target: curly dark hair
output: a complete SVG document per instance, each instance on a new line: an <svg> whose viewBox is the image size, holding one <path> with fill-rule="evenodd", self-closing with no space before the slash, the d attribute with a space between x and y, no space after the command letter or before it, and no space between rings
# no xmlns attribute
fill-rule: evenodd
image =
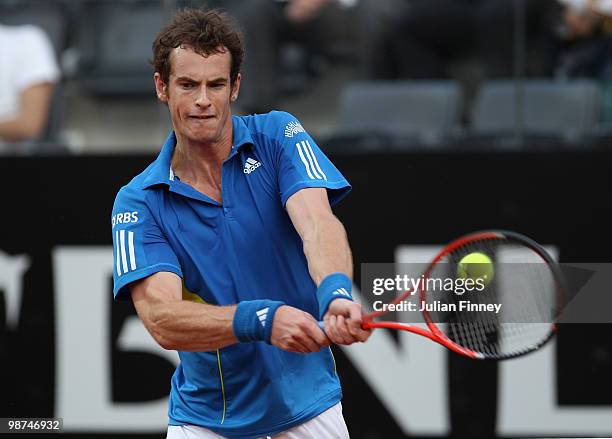
<svg viewBox="0 0 612 439"><path fill-rule="evenodd" d="M183 9L175 14L169 23L158 35L153 44L153 59L151 63L156 71L160 74L162 81L167 85L171 72L171 54L173 49L183 45L190 47L197 53L206 56L216 53L222 53L228 50L231 56L230 80L233 86L238 75L244 55L243 35L235 19L224 11L217 9L208 10L196 9Z"/></svg>

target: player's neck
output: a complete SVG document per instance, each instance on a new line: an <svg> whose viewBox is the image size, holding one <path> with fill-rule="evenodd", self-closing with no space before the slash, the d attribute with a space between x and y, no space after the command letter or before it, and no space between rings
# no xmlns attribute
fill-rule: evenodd
<svg viewBox="0 0 612 439"><path fill-rule="evenodd" d="M224 130L225 134L218 141L212 142L197 142L177 135L177 142L172 160L172 168L174 173L183 181L195 186L206 185L216 186L220 187L221 183L221 168L224 161L229 155L232 145L232 130L230 125L229 129Z"/></svg>

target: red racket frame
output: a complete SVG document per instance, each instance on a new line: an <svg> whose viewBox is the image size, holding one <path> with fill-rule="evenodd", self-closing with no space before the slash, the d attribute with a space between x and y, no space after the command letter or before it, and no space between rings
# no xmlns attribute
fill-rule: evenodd
<svg viewBox="0 0 612 439"><path fill-rule="evenodd" d="M427 311L422 311L428 329L399 322L383 321L373 321L378 317L387 313L387 311L376 311L363 316L362 328L366 329L375 328L383 328L401 330L417 334L427 338L439 344L460 355L474 359L506 359L518 357L540 348L551 339L556 331L555 325L551 323L551 331L549 336L533 347L518 353L502 356L491 356L460 346L447 337L436 325L432 320ZM563 280L560 271L550 256L540 245L528 238L515 232L501 231L484 231L470 234L457 239L448 244L433 258L423 275L426 280L436 264L442 260L446 255L463 246L472 242L494 239L509 239L519 242L532 250L546 262L553 273L557 285L557 299L559 303L562 296ZM414 291L410 288L391 302L391 304L396 304L404 300ZM422 287L419 294L421 302L425 300L425 292Z"/></svg>

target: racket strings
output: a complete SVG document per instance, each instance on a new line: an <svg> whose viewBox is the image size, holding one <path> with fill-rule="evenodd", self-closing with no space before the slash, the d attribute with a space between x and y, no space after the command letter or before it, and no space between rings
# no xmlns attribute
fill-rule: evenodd
<svg viewBox="0 0 612 439"><path fill-rule="evenodd" d="M490 318L485 318L486 314L480 313L471 316L465 312L458 312L453 315L455 321L451 323L452 331L456 338L456 343L482 353L491 354L495 352L495 345L487 335L494 332L495 328ZM475 245L471 244L466 246L460 251L451 253L445 262L447 266L445 275L452 277L457 270L459 262L464 256L477 250L482 253L482 249ZM449 297L453 304L459 309L461 302L466 300L463 295L451 294ZM480 304L492 302L488 297L479 295L473 298L470 298L470 302Z"/></svg>
<svg viewBox="0 0 612 439"><path fill-rule="evenodd" d="M434 323L450 340L459 345L491 357L500 357L514 355L532 349L547 340L550 335L556 308L555 295L556 282L547 264L536 252L521 244L515 244L504 239L496 240L489 239L471 242L451 252L430 271L429 278L458 278L459 263L466 255L477 252L486 254L491 260L494 268L492 278L488 280L482 291L473 291L459 294L455 291L445 293L428 291L421 298L431 304L437 300L440 310L428 311L428 320ZM501 305L498 313L492 312L491 306ZM441 305L454 305L450 312ZM474 307L468 310L465 307L466 303ZM463 301L464 307L460 307Z"/></svg>

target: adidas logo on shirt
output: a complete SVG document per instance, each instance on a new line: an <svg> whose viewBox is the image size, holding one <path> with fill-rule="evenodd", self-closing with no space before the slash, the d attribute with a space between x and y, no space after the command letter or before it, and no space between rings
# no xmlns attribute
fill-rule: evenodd
<svg viewBox="0 0 612 439"><path fill-rule="evenodd" d="M257 314L261 324L262 324L262 327L265 327L266 320L269 307L267 307L265 308L260 310L255 313Z"/></svg>
<svg viewBox="0 0 612 439"><path fill-rule="evenodd" d="M245 174L249 174L254 171L259 167L261 166L261 163L256 160L252 158L247 158L244 167L243 171Z"/></svg>

